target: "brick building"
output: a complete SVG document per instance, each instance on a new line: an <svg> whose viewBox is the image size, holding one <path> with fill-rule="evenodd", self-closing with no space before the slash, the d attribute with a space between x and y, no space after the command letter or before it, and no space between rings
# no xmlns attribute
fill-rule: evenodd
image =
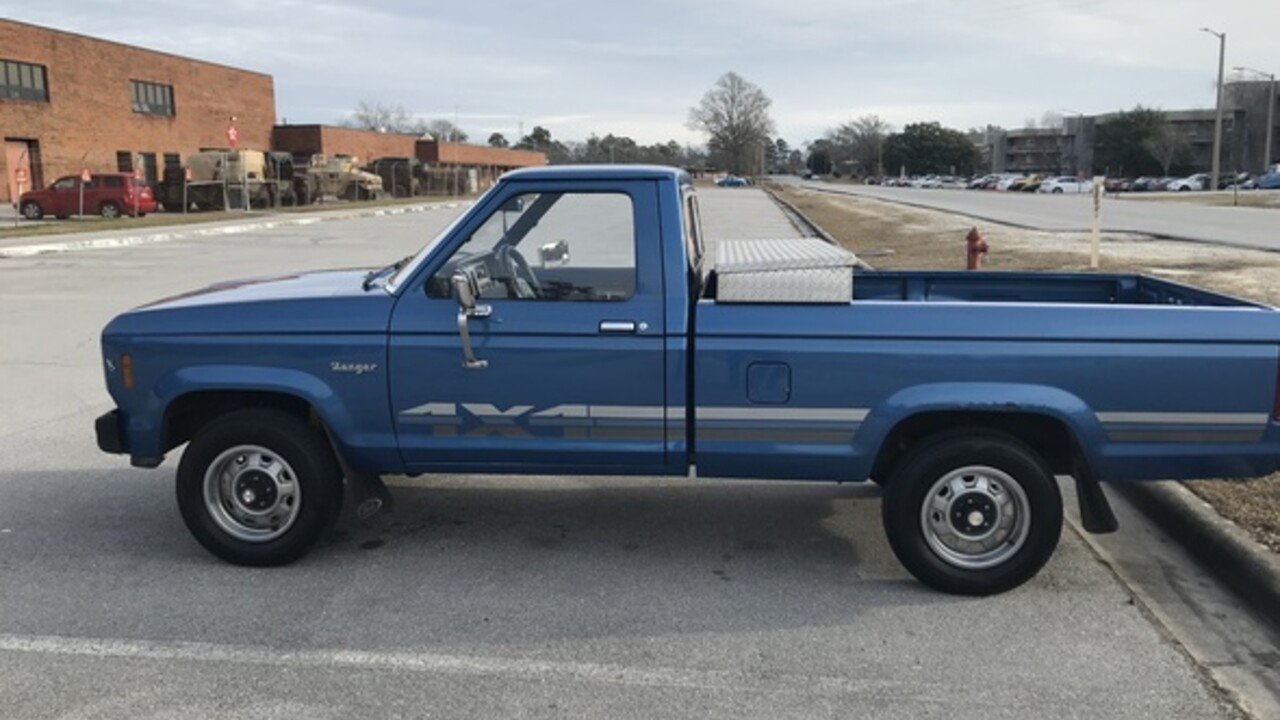
<svg viewBox="0 0 1280 720"><path fill-rule="evenodd" d="M153 180L164 163L181 163L186 156L202 147L225 147L228 120L235 116L239 147L267 150L276 116L272 76L0 18L0 127L5 150L0 155L0 202L13 202L20 168L26 173L25 189L45 185L60 176L77 173L82 167L103 171L142 169Z"/></svg>
<svg viewBox="0 0 1280 720"><path fill-rule="evenodd" d="M415 158L431 169L431 175L443 190L451 192L475 192L489 186L503 173L516 168L548 164L547 156L541 152L441 141L411 134L383 132L314 124L277 125L274 129L272 141L274 149L292 153L298 160L314 154L356 156L364 163L387 157Z"/></svg>

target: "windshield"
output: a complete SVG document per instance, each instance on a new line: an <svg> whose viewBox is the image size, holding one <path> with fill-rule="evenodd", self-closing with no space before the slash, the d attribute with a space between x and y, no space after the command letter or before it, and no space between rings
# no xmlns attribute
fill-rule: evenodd
<svg viewBox="0 0 1280 720"><path fill-rule="evenodd" d="M444 229L439 233L421 250L408 262L403 264L388 278L385 288L388 292L394 293L399 289L399 285L412 274L440 243L453 232L456 227L470 214L469 210L461 213ZM483 197L472 206L481 204Z"/></svg>

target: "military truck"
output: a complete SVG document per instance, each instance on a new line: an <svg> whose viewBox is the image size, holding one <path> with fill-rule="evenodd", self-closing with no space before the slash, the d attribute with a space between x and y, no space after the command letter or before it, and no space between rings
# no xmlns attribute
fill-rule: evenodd
<svg viewBox="0 0 1280 720"><path fill-rule="evenodd" d="M358 156L338 155L329 156L318 154L312 156L306 172L314 200L329 196L350 200L362 200L373 199L381 196L384 187L382 178L375 174L360 169Z"/></svg>
<svg viewBox="0 0 1280 720"><path fill-rule="evenodd" d="M381 177L384 189L394 197L399 198L415 196L422 194L423 186L422 175L426 167L421 161L413 157L383 157L374 159L365 169Z"/></svg>
<svg viewBox="0 0 1280 720"><path fill-rule="evenodd" d="M188 209L209 210L245 208L247 199L249 207L262 208L296 204L298 200L293 160L289 153L268 153L257 150L234 150L222 148L204 148L188 157L185 167L167 166L154 192L166 211L181 211L186 202ZM189 180L184 179L188 170L191 176Z"/></svg>

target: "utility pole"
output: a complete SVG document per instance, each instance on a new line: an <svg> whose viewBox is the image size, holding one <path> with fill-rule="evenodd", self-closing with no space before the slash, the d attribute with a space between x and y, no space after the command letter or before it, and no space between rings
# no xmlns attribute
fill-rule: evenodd
<svg viewBox="0 0 1280 720"><path fill-rule="evenodd" d="M1211 163L1210 184L1210 190L1218 190L1220 171L1223 116L1223 91L1225 52L1225 32L1220 33L1206 27L1200 30L1213 35L1219 39L1219 56L1217 86L1217 95L1213 152Z"/></svg>
<svg viewBox="0 0 1280 720"><path fill-rule="evenodd" d="M1262 77L1270 78L1270 83L1267 95L1267 106L1266 127L1262 170L1265 171L1270 165L1272 161L1272 147L1274 128L1274 111L1277 100L1277 78L1275 74L1263 72L1249 67L1239 66L1232 68L1238 72L1248 71Z"/></svg>

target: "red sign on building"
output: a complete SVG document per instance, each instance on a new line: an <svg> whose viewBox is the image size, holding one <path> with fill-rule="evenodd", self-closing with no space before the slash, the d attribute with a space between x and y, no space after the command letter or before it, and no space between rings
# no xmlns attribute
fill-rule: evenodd
<svg viewBox="0 0 1280 720"><path fill-rule="evenodd" d="M229 146L233 149L237 147L238 137L238 131L233 123L227 125L226 135Z"/></svg>

